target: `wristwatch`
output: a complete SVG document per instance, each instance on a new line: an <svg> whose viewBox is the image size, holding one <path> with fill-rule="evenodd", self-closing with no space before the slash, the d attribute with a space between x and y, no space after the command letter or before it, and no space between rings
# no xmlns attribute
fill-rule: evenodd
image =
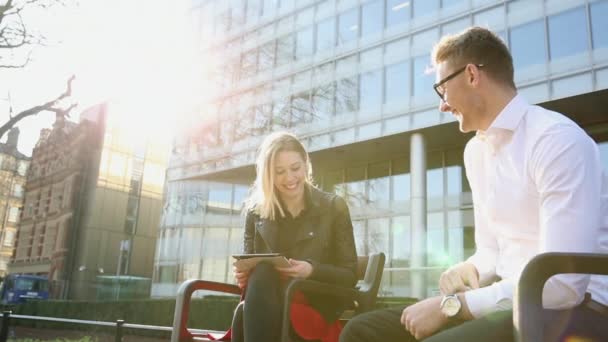
<svg viewBox="0 0 608 342"><path fill-rule="evenodd" d="M441 311L446 317L451 318L456 316L460 312L462 305L459 299L456 294L451 294L453 295L448 295L444 296L441 302L440 307Z"/></svg>

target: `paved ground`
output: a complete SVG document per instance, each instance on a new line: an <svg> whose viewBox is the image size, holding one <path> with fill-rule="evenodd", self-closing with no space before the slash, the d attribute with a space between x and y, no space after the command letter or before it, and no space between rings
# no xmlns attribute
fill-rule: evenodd
<svg viewBox="0 0 608 342"><path fill-rule="evenodd" d="M54 341L58 339L78 340L88 336L91 338L91 342L95 341L100 342L115 342L115 336L113 335L98 333L94 333L83 331L64 330L21 327L10 327L9 341L19 340L28 338L31 339L37 339L43 341ZM143 342L148 341L152 342L169 341L169 338L145 337L127 335L123 337L123 342Z"/></svg>

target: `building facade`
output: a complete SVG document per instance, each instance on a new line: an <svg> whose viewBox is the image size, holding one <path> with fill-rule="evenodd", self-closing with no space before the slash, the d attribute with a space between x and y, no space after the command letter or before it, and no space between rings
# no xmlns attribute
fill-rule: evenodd
<svg viewBox="0 0 608 342"><path fill-rule="evenodd" d="M380 295L423 297L437 292L437 277L447 266L465 259L474 251L472 200L463 167L463 148L472 135L461 134L452 115L438 111L438 99L432 88L434 73L430 68L430 51L441 36L476 25L490 28L503 38L513 55L517 88L529 101L563 113L577 121L599 144L604 164L608 170L608 21L608 1L604 0L326 0L322 1L304 0L193 0L190 12L197 35L196 43L206 64L202 73L213 91L201 95L198 125L191 125L176 139L168 168L163 212L156 254L152 294L156 296L173 296L179 283L191 277L232 282L230 255L241 250L243 233L242 202L255 175L254 162L256 149L265 135L276 130L289 130L300 136L311 153L316 183L323 189L339 193L347 199L353 220L358 254L364 255L381 250L388 256Z"/></svg>
<svg viewBox="0 0 608 342"><path fill-rule="evenodd" d="M59 115L52 129L42 130L40 138L33 152L32 162L25 189L25 201L15 255L10 267L10 272L46 275L51 281L52 296L56 298L77 299L94 299L107 290L100 287L108 275L151 278L160 208L166 153L156 149L154 143L129 139L130 132L113 124L108 103L89 108L81 114L79 124L69 122Z"/></svg>
<svg viewBox="0 0 608 342"><path fill-rule="evenodd" d="M13 255L22 206L24 198L24 188L26 180L26 176L30 161L31 159L17 150L19 134L19 128L14 128L9 131L6 143L0 143L0 219L2 223L0 231L0 277L7 276L8 265Z"/></svg>

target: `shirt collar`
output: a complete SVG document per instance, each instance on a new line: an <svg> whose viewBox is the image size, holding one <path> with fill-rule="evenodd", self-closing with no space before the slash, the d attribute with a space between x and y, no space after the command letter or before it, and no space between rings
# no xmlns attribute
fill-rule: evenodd
<svg viewBox="0 0 608 342"><path fill-rule="evenodd" d="M496 149L506 140L505 138L515 131L526 112L528 104L522 96L516 95L502 110L494 120L487 130L477 130L476 135L481 141L488 142L492 147Z"/></svg>

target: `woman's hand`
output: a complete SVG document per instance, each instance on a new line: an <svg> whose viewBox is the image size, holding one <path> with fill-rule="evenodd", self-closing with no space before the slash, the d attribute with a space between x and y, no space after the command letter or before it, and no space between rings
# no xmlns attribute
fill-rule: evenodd
<svg viewBox="0 0 608 342"><path fill-rule="evenodd" d="M248 280L250 272L250 270L246 271L242 271L238 270L236 266L233 269L234 276L236 280L239 287L239 288L244 289L247 285Z"/></svg>
<svg viewBox="0 0 608 342"><path fill-rule="evenodd" d="M276 268L282 275L294 278L300 278L305 279L309 277L312 273L313 269L312 265L308 262L294 259L289 259L290 267L286 267Z"/></svg>

